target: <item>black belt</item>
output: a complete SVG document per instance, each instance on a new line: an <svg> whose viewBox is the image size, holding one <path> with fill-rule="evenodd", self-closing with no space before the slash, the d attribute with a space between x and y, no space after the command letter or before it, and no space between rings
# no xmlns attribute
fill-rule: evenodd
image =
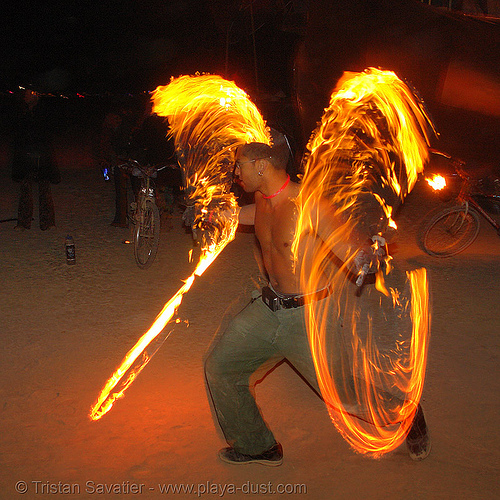
<svg viewBox="0 0 500 500"><path fill-rule="evenodd" d="M320 300L328 296L332 293L332 287L329 285L323 289L310 294L302 295L294 295L285 297L281 297L274 292L269 286L264 287L262 291L262 301L273 311L283 308L284 309L288 309L301 307L310 302Z"/></svg>

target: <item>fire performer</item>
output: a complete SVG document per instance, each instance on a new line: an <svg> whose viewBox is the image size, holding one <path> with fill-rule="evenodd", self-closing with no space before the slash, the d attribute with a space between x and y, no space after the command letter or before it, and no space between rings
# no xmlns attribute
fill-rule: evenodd
<svg viewBox="0 0 500 500"><path fill-rule="evenodd" d="M369 68L360 74L345 73L308 145L300 187L288 177L285 166L289 155L286 137L271 133L258 110L238 86L215 75L182 76L157 89L153 95L155 113L167 117L183 172L187 207L183 220L202 231L200 259L191 276L163 308L147 332L136 343L106 383L89 415L94 421L102 417L124 393L172 330L164 331L197 276L201 276L234 236L238 222L255 225L270 285L236 317L207 360L206 371L217 414L230 446L219 453L226 463L280 465L283 451L266 425L252 395L252 377L286 357L322 395L334 425L355 450L377 457L396 448L406 439L411 457L420 461L430 452L430 442L420 402L424 380L429 329L428 284L425 268L403 272L391 263L384 237L396 226L391 216L412 189L428 158L428 126L433 128L422 102L393 72ZM240 209L230 189L234 171L244 190L255 194L256 203ZM362 288L371 278L375 285Z"/></svg>
<svg viewBox="0 0 500 500"><path fill-rule="evenodd" d="M340 224L327 205L318 204L315 233L310 235L315 245L304 245L304 251L295 259L292 250L298 214L296 200L300 191L300 185L292 181L286 171L289 151L285 136L274 131L272 145L256 142L248 143L238 148L235 157L235 177L245 191L255 193L255 203L241 208L238 215L240 224L255 225L255 233L260 245L269 283L255 299L235 317L208 357L205 368L207 381L217 417L229 445L218 453L222 461L233 464L256 463L269 466L279 466L283 460L282 446L278 443L263 418L253 395L254 382L284 359L288 360L319 394L320 390L307 332L305 310L308 304L327 300L332 291L327 275L319 276L317 292L303 294L300 281L301 266L307 266L314 246L325 244L320 236L328 234ZM362 236L356 237L351 231L351 240L348 245L340 240L333 245L329 241L328 248L340 259L346 261L348 248L360 248L352 261L352 275L356 277L362 269L372 272L378 269L383 252L364 242ZM419 404L406 436L406 442L410 456L414 460L423 460L430 453L430 441L422 408ZM333 309L327 316L328 328L335 333L332 347L338 367L347 362L343 357L342 339L344 335L342 321ZM348 394L356 382L345 379L345 371L340 370L344 379L339 381L343 410L365 419L369 418ZM330 300L333 308L338 300Z"/></svg>

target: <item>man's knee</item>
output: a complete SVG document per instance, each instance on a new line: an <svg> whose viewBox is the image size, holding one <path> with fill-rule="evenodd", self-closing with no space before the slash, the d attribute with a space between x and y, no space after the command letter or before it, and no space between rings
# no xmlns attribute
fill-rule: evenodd
<svg viewBox="0 0 500 500"><path fill-rule="evenodd" d="M237 315L231 322L223 335L217 342L205 361L205 375L209 383L219 383L223 380L233 380L240 377L249 370L254 358L251 354L252 348L248 344L245 333L245 324L242 325L240 319Z"/></svg>
<svg viewBox="0 0 500 500"><path fill-rule="evenodd" d="M265 350L266 339L254 334L256 330L269 328L269 324L259 324L260 318L258 310L251 304L232 319L226 330L217 342L205 361L205 374L209 382L224 379L241 379L247 377L259 366L272 356L273 352L271 345Z"/></svg>
<svg viewBox="0 0 500 500"><path fill-rule="evenodd" d="M230 371L229 364L233 361L233 357L230 352L229 353L225 347L225 343L221 339L211 351L205 361L204 369L206 378L209 384L213 383L226 377Z"/></svg>
<svg viewBox="0 0 500 500"><path fill-rule="evenodd" d="M216 359L213 355L213 350L206 359L204 366L205 376L207 381L209 385L218 377L219 371L219 364Z"/></svg>

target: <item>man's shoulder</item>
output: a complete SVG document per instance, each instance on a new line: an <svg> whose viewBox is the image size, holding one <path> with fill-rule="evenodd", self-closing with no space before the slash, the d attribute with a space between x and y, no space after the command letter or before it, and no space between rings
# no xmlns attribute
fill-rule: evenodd
<svg viewBox="0 0 500 500"><path fill-rule="evenodd" d="M290 185L291 197L295 198L298 196L300 192L301 186L299 183L292 181L290 181Z"/></svg>

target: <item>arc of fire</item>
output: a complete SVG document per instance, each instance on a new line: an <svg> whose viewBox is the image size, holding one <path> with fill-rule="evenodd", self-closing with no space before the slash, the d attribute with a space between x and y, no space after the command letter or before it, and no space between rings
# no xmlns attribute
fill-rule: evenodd
<svg viewBox="0 0 500 500"><path fill-rule="evenodd" d="M205 213L211 202L234 215L225 219L225 223L213 228L202 240L200 259L193 273L166 304L149 329L128 352L120 365L105 384L90 412L90 419L97 420L110 411L114 404L125 392L172 331L164 331L181 304L184 294L190 290L196 276L200 276L213 262L229 242L233 240L238 222L235 216L236 200L230 189L232 178L232 161L235 148L249 141L259 141L269 144L270 136L261 114L245 92L234 84L216 75L197 75L174 78L168 85L157 88L153 94L154 112L167 118L169 122L169 134L173 138L185 180L186 200L204 207Z"/></svg>

